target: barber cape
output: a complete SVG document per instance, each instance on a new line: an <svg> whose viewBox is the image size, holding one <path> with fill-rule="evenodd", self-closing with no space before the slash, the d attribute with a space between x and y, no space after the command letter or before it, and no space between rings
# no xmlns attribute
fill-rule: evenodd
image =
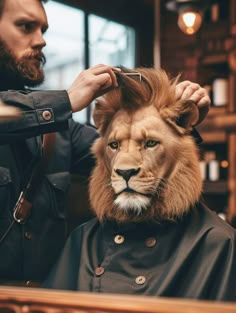
<svg viewBox="0 0 236 313"><path fill-rule="evenodd" d="M180 219L174 222L166 221L159 224L155 223L126 223L118 224L113 221L105 220L102 224L95 218L75 229L69 237L61 256L56 265L45 282L43 287L49 288L75 290L90 292L116 293L188 298L231 301L236 300L236 231L213 212L203 205L199 203Z"/></svg>

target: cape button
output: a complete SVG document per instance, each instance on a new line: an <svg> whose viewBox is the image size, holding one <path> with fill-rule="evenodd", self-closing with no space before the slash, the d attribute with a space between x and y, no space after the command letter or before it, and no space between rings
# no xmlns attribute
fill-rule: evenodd
<svg viewBox="0 0 236 313"><path fill-rule="evenodd" d="M50 111L46 110L44 112L43 110L42 116L45 121L50 121L52 118L52 113Z"/></svg>
<svg viewBox="0 0 236 313"><path fill-rule="evenodd" d="M114 242L117 244L122 244L124 242L125 238L125 237L119 234L114 237Z"/></svg>
<svg viewBox="0 0 236 313"><path fill-rule="evenodd" d="M150 248L154 247L156 244L156 239L154 237L150 237L145 240L145 245Z"/></svg>
<svg viewBox="0 0 236 313"><path fill-rule="evenodd" d="M32 285L32 283L29 279L27 282L26 280L25 286L27 287L31 287Z"/></svg>
<svg viewBox="0 0 236 313"><path fill-rule="evenodd" d="M146 281L146 280L145 276L137 276L135 280L135 283L139 285L141 285L145 283Z"/></svg>
<svg viewBox="0 0 236 313"><path fill-rule="evenodd" d="M24 236L25 236L26 239L31 240L32 238L32 234L29 232L25 232Z"/></svg>
<svg viewBox="0 0 236 313"><path fill-rule="evenodd" d="M104 272L105 271L103 267L97 267L95 270L96 277L97 276L101 276Z"/></svg>

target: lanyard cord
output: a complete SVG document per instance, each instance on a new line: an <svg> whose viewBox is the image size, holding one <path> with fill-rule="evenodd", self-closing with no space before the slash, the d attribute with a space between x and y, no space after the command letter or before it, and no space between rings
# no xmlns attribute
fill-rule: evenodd
<svg viewBox="0 0 236 313"><path fill-rule="evenodd" d="M16 222L15 219L13 219L10 225L7 229L3 235L0 240L0 245L2 243L7 235L10 231L13 226Z"/></svg>

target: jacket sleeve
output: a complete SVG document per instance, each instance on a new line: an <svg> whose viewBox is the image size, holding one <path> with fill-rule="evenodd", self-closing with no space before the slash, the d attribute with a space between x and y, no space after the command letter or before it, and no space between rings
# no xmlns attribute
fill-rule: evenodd
<svg viewBox="0 0 236 313"><path fill-rule="evenodd" d="M66 91L14 91L9 90L9 91L0 92L0 99L7 105L13 106L20 109L22 111L22 115L19 119L8 121L0 121L0 144L8 143L18 138L27 138L36 136L44 133L64 130L68 128L68 121L72 116L70 101Z"/></svg>
<svg viewBox="0 0 236 313"><path fill-rule="evenodd" d="M70 134L71 136L72 152L71 173L76 173L82 176L88 177L91 173L96 161L94 156L91 151L91 147L94 141L98 138L98 134L95 128L91 126L86 125L82 125L70 119L69 124Z"/></svg>

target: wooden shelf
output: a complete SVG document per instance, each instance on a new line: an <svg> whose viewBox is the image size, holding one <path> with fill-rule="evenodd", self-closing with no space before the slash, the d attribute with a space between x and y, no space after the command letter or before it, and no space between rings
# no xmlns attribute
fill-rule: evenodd
<svg viewBox="0 0 236 313"><path fill-rule="evenodd" d="M225 180L221 180L217 181L205 181L203 185L203 194L208 195L206 194L228 195L229 191L227 181Z"/></svg>
<svg viewBox="0 0 236 313"><path fill-rule="evenodd" d="M225 143L227 140L227 133L224 131L217 131L211 132L201 131L199 132L202 138L203 142L203 143L208 144L212 144Z"/></svg>
<svg viewBox="0 0 236 313"><path fill-rule="evenodd" d="M216 114L211 113L198 127L199 132L216 132L214 131L236 132L236 113Z"/></svg>
<svg viewBox="0 0 236 313"><path fill-rule="evenodd" d="M228 62L227 56L226 53L218 53L220 54L215 54L205 55L205 56L201 58L200 63L201 61L201 65L210 65L227 64Z"/></svg>
<svg viewBox="0 0 236 313"><path fill-rule="evenodd" d="M221 116L227 113L227 106L211 106L208 113L208 117L210 117L218 115L218 116L221 115Z"/></svg>

